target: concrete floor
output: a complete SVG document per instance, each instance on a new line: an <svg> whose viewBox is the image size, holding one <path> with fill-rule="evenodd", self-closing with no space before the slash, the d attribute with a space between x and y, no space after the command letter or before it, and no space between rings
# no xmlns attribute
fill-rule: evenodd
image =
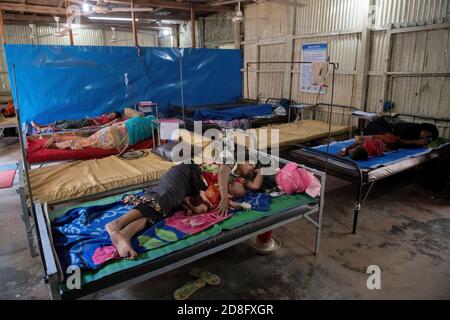
<svg viewBox="0 0 450 320"><path fill-rule="evenodd" d="M245 242L157 278L99 297L103 299L171 299L173 291L191 278L187 274L191 267L203 267L222 276L222 283L216 287L207 286L194 294L191 299L445 299L450 297L450 201L447 193L433 193L426 191L417 184L418 172L410 171L378 183L361 214L357 236L350 234L353 215L352 206L354 194L353 187L340 180L328 178L321 250L319 257L314 256L311 251L314 239L314 229L303 220L275 231L275 235L282 241L282 247L270 256L260 256ZM14 188L0 190L0 299L48 299L47 291L40 278L42 274L39 258L30 258L23 226L19 214L16 177ZM367 290L366 283L368 276L365 272L368 265L378 265L381 269L381 290ZM18 144L0 149L0 163L10 163L19 158Z"/></svg>

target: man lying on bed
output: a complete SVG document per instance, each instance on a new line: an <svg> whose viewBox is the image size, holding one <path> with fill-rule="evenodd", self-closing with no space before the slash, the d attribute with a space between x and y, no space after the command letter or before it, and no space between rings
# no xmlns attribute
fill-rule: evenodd
<svg viewBox="0 0 450 320"><path fill-rule="evenodd" d="M128 258L134 258L138 255L133 249L130 242L132 237L140 231L173 214L182 207L195 213L202 213L217 208L220 215L226 215L231 207L240 206L231 199L240 198L245 195L245 187L254 190L258 190L262 182L262 176L259 172L255 175L255 166L248 163L244 163L231 166L216 164L201 165L193 164L180 164L170 169L160 180L158 185L146 191L143 196L139 197L132 196L127 199L128 203L134 204L136 207L112 222L106 225L106 229L120 256ZM211 184L219 190L211 191ZM250 176L254 178L250 181L245 180Z"/></svg>
<svg viewBox="0 0 450 320"><path fill-rule="evenodd" d="M77 120L63 120L57 121L52 124L41 125L31 121L31 124L38 133L45 132L62 130L73 129L80 129L85 127L96 126L101 126L112 122L121 118L121 113L117 111L105 114L98 117L93 118L89 118Z"/></svg>
<svg viewBox="0 0 450 320"><path fill-rule="evenodd" d="M431 124L426 123L420 124L401 122L393 124L389 124L385 118L379 118L369 124L365 131L365 136L355 137L355 144L341 150L337 155L344 156L350 155L353 160L360 161L366 160L370 157L377 156L382 156L386 151L393 150L400 148L411 148L422 147L427 145L439 137L439 132L436 126Z"/></svg>

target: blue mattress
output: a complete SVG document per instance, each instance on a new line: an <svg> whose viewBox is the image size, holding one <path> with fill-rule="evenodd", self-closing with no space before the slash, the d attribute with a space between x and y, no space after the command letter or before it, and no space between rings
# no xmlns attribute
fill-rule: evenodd
<svg viewBox="0 0 450 320"><path fill-rule="evenodd" d="M241 106L223 109L207 109L197 110L194 115L194 121L209 120L219 120L230 121L236 119L249 118L253 118L259 116L267 116L272 114L272 105L268 104L258 104L256 105L253 104L249 105L243 105Z"/></svg>
<svg viewBox="0 0 450 320"><path fill-rule="evenodd" d="M424 155L430 153L436 149L430 148L422 148L404 149L402 148L395 151L386 152L383 156L377 157L372 157L365 161L355 161L361 169L375 169L382 166L385 166L400 162L407 159ZM341 142L334 142L330 144L329 149L329 154L337 154L340 150L349 146L355 143L354 139ZM327 145L322 145L314 148L318 150L323 152L327 152ZM438 147L440 148L446 145L450 145L450 141Z"/></svg>

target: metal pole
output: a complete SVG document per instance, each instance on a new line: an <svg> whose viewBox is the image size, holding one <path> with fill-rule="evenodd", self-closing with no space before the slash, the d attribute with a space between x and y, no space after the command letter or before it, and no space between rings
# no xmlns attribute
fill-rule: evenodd
<svg viewBox="0 0 450 320"><path fill-rule="evenodd" d="M182 65L183 67L181 52L180 54L179 64L180 68L180 83L181 101L182 113L183 125L185 125L185 111L184 99L184 95L183 76L183 70Z"/></svg>
<svg viewBox="0 0 450 320"><path fill-rule="evenodd" d="M33 215L35 215L33 203L34 203L33 198L31 184L29 176L29 166L27 161L25 145L24 136L23 137L21 118L20 113L19 91L17 86L16 77L15 65L13 63L12 67L13 73L14 86L16 94L16 99L15 99L17 118L19 129L19 138L22 157L24 165L24 170L26 179L27 187L28 194L30 202L30 209Z"/></svg>

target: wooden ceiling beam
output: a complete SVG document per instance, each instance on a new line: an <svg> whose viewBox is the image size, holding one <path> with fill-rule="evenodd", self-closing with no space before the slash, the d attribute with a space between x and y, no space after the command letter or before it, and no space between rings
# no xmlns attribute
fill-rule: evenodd
<svg viewBox="0 0 450 320"><path fill-rule="evenodd" d="M46 14L61 15L65 15L66 13L66 9L62 8L45 6L14 3L0 3L0 10L6 11L21 12L33 13Z"/></svg>
<svg viewBox="0 0 450 320"><path fill-rule="evenodd" d="M191 3L189 2L168 1L162 0L136 0L136 4L142 5L159 8L175 9L180 10L191 11ZM196 11L211 12L227 12L235 10L231 7L221 6L215 6L213 7L206 4L195 4Z"/></svg>
<svg viewBox="0 0 450 320"><path fill-rule="evenodd" d="M5 22L8 22L8 24L20 24L27 23L44 24L55 23L54 17L44 16L33 16L29 15L9 14L4 14L3 17ZM94 26L98 25L117 26L128 26L131 28L130 22L126 21L95 21L95 22L84 17L83 16L81 22L82 26ZM148 23L137 21L137 23L141 28L146 26L150 28L153 27L171 27L175 25L171 24L166 24ZM65 24L67 19L63 16L60 20L60 23Z"/></svg>

